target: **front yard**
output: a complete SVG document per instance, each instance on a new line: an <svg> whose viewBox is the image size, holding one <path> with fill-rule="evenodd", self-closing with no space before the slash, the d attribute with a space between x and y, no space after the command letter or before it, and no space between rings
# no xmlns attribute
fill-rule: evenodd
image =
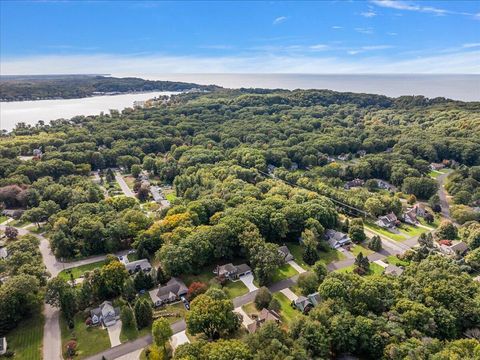
<svg viewBox="0 0 480 360"><path fill-rule="evenodd" d="M370 265L370 269L366 276L377 274L379 275L384 273L384 268L381 266L375 263L371 262ZM353 272L356 267L355 265L350 265L350 266L340 269L334 271L341 273L353 273Z"/></svg>
<svg viewBox="0 0 480 360"><path fill-rule="evenodd" d="M344 260L346 259L345 255L338 251L330 248L326 251L318 251L319 256L319 260L323 262L327 265L332 262ZM306 264L303 260L303 249L300 244L288 243L287 246L294 257L295 262L300 266L306 270L310 270L310 266Z"/></svg>
<svg viewBox="0 0 480 360"><path fill-rule="evenodd" d="M154 319L164 317L168 320L170 324L172 324L185 318L187 311L183 303L179 301L178 303L167 305L160 308L154 310ZM173 316L167 316L171 314Z"/></svg>
<svg viewBox="0 0 480 360"><path fill-rule="evenodd" d="M393 255L389 255L385 260L388 264L390 264L398 266L408 266L410 263L406 261L402 260L400 260L397 256Z"/></svg>
<svg viewBox="0 0 480 360"><path fill-rule="evenodd" d="M101 261L84 265L77 267L63 270L57 275L61 278L66 280L70 280L71 277L70 274L73 274L73 278L76 279L80 277L85 273L89 271L92 271L93 269L102 267L105 263L105 259Z"/></svg>
<svg viewBox="0 0 480 360"><path fill-rule="evenodd" d="M42 359L42 347L44 324L44 317L40 309L39 312L33 315L29 318L20 322L15 329L6 334L7 344L7 348L15 353L13 359L19 359L38 360Z"/></svg>
<svg viewBox="0 0 480 360"><path fill-rule="evenodd" d="M367 256L374 253L375 252L369 249L365 246L362 245L364 244L355 244L355 245L351 247L350 252L355 256L357 256L360 252L365 256Z"/></svg>
<svg viewBox="0 0 480 360"><path fill-rule="evenodd" d="M293 267L288 264L284 264L276 270L276 271L272 278L272 283L273 283L289 278L298 274L298 273Z"/></svg>
<svg viewBox="0 0 480 360"><path fill-rule="evenodd" d="M239 281L231 282L233 281L228 281L226 285L222 288L227 293L228 297L232 299L236 297L241 296L248 293L249 292L247 287L246 286L242 281L238 280Z"/></svg>
<svg viewBox="0 0 480 360"><path fill-rule="evenodd" d="M61 315L60 320L60 324L62 340L62 351L65 355L66 345L70 340L75 340L77 343L75 358L80 359L96 354L111 347L110 341L107 330L103 329L99 326L93 327L88 327L85 323L84 317L82 313L77 313L74 318L74 329L69 329L66 321Z"/></svg>
<svg viewBox="0 0 480 360"><path fill-rule="evenodd" d="M395 233L383 228L371 223L365 224L366 228L385 236L393 240L401 242L406 240L407 239L406 235L405 235L401 233Z"/></svg>
<svg viewBox="0 0 480 360"><path fill-rule="evenodd" d="M404 234L408 237L413 237L421 235L423 233L427 232L428 230L422 227L409 225L407 224L403 224L399 227L399 231L403 234Z"/></svg>

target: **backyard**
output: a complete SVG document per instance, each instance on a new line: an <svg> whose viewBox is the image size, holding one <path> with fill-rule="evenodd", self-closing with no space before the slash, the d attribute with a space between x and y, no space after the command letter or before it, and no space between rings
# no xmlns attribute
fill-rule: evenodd
<svg viewBox="0 0 480 360"><path fill-rule="evenodd" d="M39 360L43 357L41 353L43 336L44 318L40 308L39 311L28 318L19 323L17 327L6 335L8 349L14 351L15 355L12 359L20 359Z"/></svg>
<svg viewBox="0 0 480 360"><path fill-rule="evenodd" d="M279 292L273 294L273 298L274 298L279 302L281 307L280 311L281 319L284 323L288 324L289 323L296 317L300 314L299 312L294 309L291 305L291 301L283 294Z"/></svg>
<svg viewBox="0 0 480 360"><path fill-rule="evenodd" d="M74 318L74 329L69 329L66 321L61 315L60 320L60 324L62 340L62 351L66 352L66 344L72 339L77 342L76 352L77 354L75 358L81 359L100 352L111 347L111 345L107 330L98 326L94 327L88 327L85 323L84 317L82 313L77 313Z"/></svg>

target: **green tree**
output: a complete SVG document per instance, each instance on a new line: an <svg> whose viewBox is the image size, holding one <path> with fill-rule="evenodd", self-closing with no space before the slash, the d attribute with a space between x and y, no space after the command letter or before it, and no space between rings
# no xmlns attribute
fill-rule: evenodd
<svg viewBox="0 0 480 360"><path fill-rule="evenodd" d="M381 239L378 235L374 235L370 240L368 244L368 248L376 252L379 252L382 248L382 244Z"/></svg>
<svg viewBox="0 0 480 360"><path fill-rule="evenodd" d="M135 303L134 308L134 312L137 325L139 330L148 326L152 323L153 317L153 310L149 300L145 298L138 298Z"/></svg>
<svg viewBox="0 0 480 360"><path fill-rule="evenodd" d="M272 295L269 290L265 287L261 287L257 292L255 296L254 302L257 309L260 310L264 308L267 308L270 303L272 299Z"/></svg>
<svg viewBox="0 0 480 360"><path fill-rule="evenodd" d="M308 273L303 273L299 275L297 284L301 291L303 295L307 295L316 292L320 282L316 274L314 273L310 273L306 272Z"/></svg>
<svg viewBox="0 0 480 360"><path fill-rule="evenodd" d="M165 349L165 344L173 334L170 324L166 318L159 318L153 322L152 329L152 335L155 345L156 345Z"/></svg>

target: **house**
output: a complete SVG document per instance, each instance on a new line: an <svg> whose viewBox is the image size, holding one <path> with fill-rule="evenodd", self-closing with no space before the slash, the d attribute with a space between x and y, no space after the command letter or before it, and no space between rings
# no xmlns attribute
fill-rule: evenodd
<svg viewBox="0 0 480 360"><path fill-rule="evenodd" d="M95 325L102 323L107 327L115 324L120 317L120 310L118 307L114 308L111 302L105 300L99 307L91 310L90 315L92 320L92 324Z"/></svg>
<svg viewBox="0 0 480 360"><path fill-rule="evenodd" d="M367 154L366 150L359 150L355 153L359 156L357 157L363 157Z"/></svg>
<svg viewBox="0 0 480 360"><path fill-rule="evenodd" d="M427 212L424 205L422 204L415 204L413 207L417 216L421 217L425 217L427 213Z"/></svg>
<svg viewBox="0 0 480 360"><path fill-rule="evenodd" d="M364 184L365 183L364 180L360 179L356 178L358 179L355 179L346 183L344 186L345 189L348 189L356 187L362 187Z"/></svg>
<svg viewBox="0 0 480 360"><path fill-rule="evenodd" d="M187 294L188 289L184 282L178 278L172 277L165 285L153 290L149 291L149 294L154 306L158 307L164 304L173 302L178 300Z"/></svg>
<svg viewBox="0 0 480 360"><path fill-rule="evenodd" d="M251 269L247 264L233 265L232 263L228 263L228 264L217 266L214 272L217 276L222 277L229 278L227 279L233 280L237 279L240 277L251 273Z"/></svg>
<svg viewBox="0 0 480 360"><path fill-rule="evenodd" d="M419 224L419 221L417 220L417 216L416 212L414 208L410 208L404 213L402 217L404 222L408 224L415 225L415 226Z"/></svg>
<svg viewBox="0 0 480 360"><path fill-rule="evenodd" d="M303 313L308 313L313 307L317 306L320 302L320 296L318 292L314 292L316 293L309 294L308 296L300 296L295 300L293 301L293 305L299 310Z"/></svg>
<svg viewBox="0 0 480 360"><path fill-rule="evenodd" d="M18 220L23 214L25 210L19 209L4 209L6 210L2 210L2 215L13 218L13 219Z"/></svg>
<svg viewBox="0 0 480 360"><path fill-rule="evenodd" d="M404 269L395 265L391 264L390 264L385 268L384 273L386 275L390 275L397 276L402 274L404 270Z"/></svg>
<svg viewBox="0 0 480 360"><path fill-rule="evenodd" d="M342 161L347 161L349 158L349 154L342 154L338 156L338 159Z"/></svg>
<svg viewBox="0 0 480 360"><path fill-rule="evenodd" d="M443 163L431 163L430 165L430 169L436 171L438 171L446 167L445 166Z"/></svg>
<svg viewBox="0 0 480 360"><path fill-rule="evenodd" d="M377 184L378 188L390 191L394 191L395 189L395 187L386 181L385 181L381 179L376 179Z"/></svg>
<svg viewBox="0 0 480 360"><path fill-rule="evenodd" d="M287 262L293 260L294 258L287 246L280 246L278 249L278 251L286 263Z"/></svg>
<svg viewBox="0 0 480 360"><path fill-rule="evenodd" d="M273 321L280 325L281 321L280 316L277 312L264 308L260 313L253 323L249 324L247 328L250 333L254 333L267 321Z"/></svg>
<svg viewBox="0 0 480 360"><path fill-rule="evenodd" d="M33 150L33 156L36 158L41 158L43 154L41 149L39 148L37 148Z"/></svg>
<svg viewBox="0 0 480 360"><path fill-rule="evenodd" d="M7 258L8 254L7 248L5 247L0 247L0 259L4 259Z"/></svg>
<svg viewBox="0 0 480 360"><path fill-rule="evenodd" d="M139 271L150 272L152 268L152 267L148 260L146 259L142 259L136 261L128 262L124 263L125 267L130 274L133 274L138 272Z"/></svg>
<svg viewBox="0 0 480 360"><path fill-rule="evenodd" d="M326 239L329 244L333 249L337 249L343 246L351 243L351 241L347 234L346 234L332 229L328 229L325 233Z"/></svg>
<svg viewBox="0 0 480 360"><path fill-rule="evenodd" d="M157 186L150 186L150 192L152 196L154 201L158 203L165 199L161 191L161 188Z"/></svg>
<svg viewBox="0 0 480 360"><path fill-rule="evenodd" d="M269 174L273 174L273 173L276 168L277 167L271 164L268 164L267 166L267 170Z"/></svg>
<svg viewBox="0 0 480 360"><path fill-rule="evenodd" d="M328 156L327 160L329 164L330 163L336 162L335 158L331 156Z"/></svg>
<svg viewBox="0 0 480 360"><path fill-rule="evenodd" d="M468 250L468 246L465 242L461 241L456 241L458 242L453 243L450 245L441 244L440 247L440 251L446 255L450 255L454 256L457 255L461 256L465 254Z"/></svg>
<svg viewBox="0 0 480 360"><path fill-rule="evenodd" d="M6 353L7 349L7 344L6 337L1 337L0 340L0 355L4 355Z"/></svg>
<svg viewBox="0 0 480 360"><path fill-rule="evenodd" d="M389 214L382 216L381 215L375 223L377 225L384 228L394 228L396 225L398 220L396 216L393 212L389 213Z"/></svg>

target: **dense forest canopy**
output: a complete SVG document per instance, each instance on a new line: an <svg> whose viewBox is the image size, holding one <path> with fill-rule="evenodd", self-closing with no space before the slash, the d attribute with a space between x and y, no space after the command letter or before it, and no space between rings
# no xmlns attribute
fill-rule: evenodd
<svg viewBox="0 0 480 360"><path fill-rule="evenodd" d="M21 101L30 100L61 99L81 98L108 93L123 93L157 91L169 91L176 92L194 89L205 90L210 91L219 88L216 86L207 86L190 83L166 81L159 81L145 80L138 78L119 78L103 76L67 76L45 77L22 77L14 78L8 77L0 79L0 101Z"/></svg>
<svg viewBox="0 0 480 360"><path fill-rule="evenodd" d="M388 98L384 96L315 90L220 89L212 92L180 94L156 106L57 120L47 125L27 126L22 124L0 138L0 201L9 209L25 209L22 220L44 224L49 236L51 247L57 257L74 258L134 248L138 257L157 262L157 279L200 273L206 267L240 259L250 265L260 286L273 283L272 274L283 264L278 251L281 244L303 242L306 250L313 243L312 257L327 249L324 230L347 228L351 236L363 223L361 219L345 219L336 203L342 202L375 217L392 212L400 216L406 197L430 202L433 210L438 204L437 183L430 175L432 163L448 162L452 167L446 185L461 213L457 221L465 224L458 229L451 223L439 226L442 239L463 238L471 252L461 262L432 253L432 238L422 237L420 249L409 253L408 266L401 278L379 275L364 277L354 273L327 272L324 264L313 283L323 300L318 307L290 324L288 331L272 324L241 340L200 341L178 348L175 359L222 359L217 355L232 352L244 359L325 359L349 352L368 359L475 359L479 356L478 331L480 324L480 289L470 274L480 269L480 226L473 208L480 202L480 104L419 97ZM12 248L13 257L0 264L0 270L13 277L0 287L0 299L9 305L0 309L0 333L9 330L37 307L46 281L45 269L39 261L35 238L25 237ZM87 275L81 286L73 289L58 277L49 283L47 296L62 288L70 301L61 308L65 316L115 297L131 303L147 279L126 280L125 270L114 257ZM214 287L192 301L192 310L186 318L190 327L211 337L228 335L238 327L225 293ZM153 184L172 185L176 196L170 207L155 211L141 196L141 185L137 189L138 199L112 195L110 186L114 181L113 167L138 177L145 170ZM212 331L204 332L201 322L210 317L210 307L226 316ZM363 188L347 189L344 184L355 179L365 181ZM105 183L92 182L91 170L99 171ZM378 189L377 179L389 183L394 190ZM13 316L21 300L28 305ZM135 315L146 304L135 302ZM28 259L19 256L22 248L29 254Z"/></svg>

